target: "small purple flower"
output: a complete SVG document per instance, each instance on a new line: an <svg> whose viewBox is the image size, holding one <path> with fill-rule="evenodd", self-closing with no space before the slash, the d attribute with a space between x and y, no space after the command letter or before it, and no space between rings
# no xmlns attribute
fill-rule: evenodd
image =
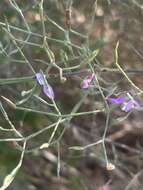
<svg viewBox="0 0 143 190"><path fill-rule="evenodd" d="M50 99L54 99L54 92L52 88L48 83L47 85L45 85L43 86L43 90L44 94L50 98Z"/></svg>
<svg viewBox="0 0 143 190"><path fill-rule="evenodd" d="M88 89L90 84L89 83L86 79L82 82L81 86L82 88L83 89Z"/></svg>
<svg viewBox="0 0 143 190"><path fill-rule="evenodd" d="M88 89L90 87L91 83L95 76L95 74L91 73L93 74L88 75L86 79L85 78L81 84L82 89Z"/></svg>
<svg viewBox="0 0 143 190"><path fill-rule="evenodd" d="M42 74L44 73L36 73L36 78L37 82L41 85L44 85L45 84L45 80L46 80L44 75Z"/></svg>
<svg viewBox="0 0 143 190"><path fill-rule="evenodd" d="M125 102L126 100L124 96L120 96L116 98L108 98L109 102L113 104L121 104Z"/></svg>
<svg viewBox="0 0 143 190"><path fill-rule="evenodd" d="M128 112L132 109L139 109L141 106L140 105L137 101L133 99L134 100L129 100L129 101L124 103L122 109L123 111Z"/></svg>
<svg viewBox="0 0 143 190"><path fill-rule="evenodd" d="M128 96L126 99L124 96L120 96L116 98L108 98L109 102L112 104L118 104L116 105L120 104L121 105L121 109L126 112L128 112L133 109L140 109L141 106L140 105L138 101L134 100L132 96Z"/></svg>
<svg viewBox="0 0 143 190"><path fill-rule="evenodd" d="M48 83L44 74L42 72L40 73L36 73L36 79L38 83L42 86L43 86L43 91L45 95L49 97L49 98L53 100L54 98L54 92L52 88Z"/></svg>

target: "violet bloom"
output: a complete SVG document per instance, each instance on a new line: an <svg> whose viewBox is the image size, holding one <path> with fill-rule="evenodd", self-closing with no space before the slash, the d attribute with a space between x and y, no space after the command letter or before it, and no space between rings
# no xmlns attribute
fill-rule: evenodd
<svg viewBox="0 0 143 190"><path fill-rule="evenodd" d="M50 98L50 99L54 99L54 92L52 88L49 84L47 84L43 86L43 90L44 94Z"/></svg>
<svg viewBox="0 0 143 190"><path fill-rule="evenodd" d="M128 112L132 109L139 109L141 106L140 105L136 100L133 99L129 100L129 101L124 103L122 108L121 109L126 112Z"/></svg>
<svg viewBox="0 0 143 190"><path fill-rule="evenodd" d="M41 73L36 73L36 78L37 82L41 85L44 85L45 83L45 79L46 81L45 75L44 75Z"/></svg>
<svg viewBox="0 0 143 190"><path fill-rule="evenodd" d="M121 105L121 109L126 112L128 112L133 109L139 109L141 107L139 103L137 103L139 102L135 100L130 96L128 99L123 96L120 96L116 98L108 98L108 99L111 104L115 104L119 105L120 104Z"/></svg>
<svg viewBox="0 0 143 190"><path fill-rule="evenodd" d="M108 98L109 102L112 104L121 104L125 102L126 100L124 96L120 96L116 98Z"/></svg>
<svg viewBox="0 0 143 190"><path fill-rule="evenodd" d="M53 100L54 98L54 92L52 88L48 83L44 74L42 72L40 73L36 73L36 79L38 83L42 86L43 86L43 91L45 95L49 97L49 98Z"/></svg>
<svg viewBox="0 0 143 190"><path fill-rule="evenodd" d="M82 89L88 89L90 87L91 83L93 80L95 76L95 74L91 73L93 74L88 75L86 79L84 79L81 85Z"/></svg>

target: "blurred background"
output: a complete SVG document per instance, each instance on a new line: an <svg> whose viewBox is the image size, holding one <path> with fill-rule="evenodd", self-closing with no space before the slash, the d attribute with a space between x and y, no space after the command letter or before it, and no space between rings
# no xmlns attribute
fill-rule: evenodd
<svg viewBox="0 0 143 190"><path fill-rule="evenodd" d="M44 71L55 93L55 101L62 114L69 114L74 110L77 112L83 112L103 108L103 101L94 88L86 91L80 88L83 80L88 74L89 71L86 66L84 55L99 49L98 58L91 63L101 72L101 68L110 69L115 68L115 59L114 52L117 41L119 40L119 62L123 69L129 71L130 76L137 86L143 89L143 67L142 63L143 57L143 0L137 0L50 0L43 1L37 0L2 0L0 3L0 95L7 98L17 105L34 110L39 110L45 112L54 111L38 97L42 97L46 102L50 102L48 98L43 94L40 86L36 85L31 65L35 72L39 72L40 68ZM125 114L116 107L111 114L111 118L106 137L106 149L108 158L111 163L115 165L115 169L111 171L107 171L102 144L100 144L83 149L78 148L72 149L71 146L85 146L96 142L102 138L105 128L106 118L106 114L102 112L95 114L72 117L67 123L62 123L56 132L52 144L47 148L42 149L38 148L49 139L53 129L50 129L33 138L28 141L23 163L14 181L8 188L11 190L79 190L120 190L122 189L143 190L143 127L142 123L143 119L143 115L142 111L134 111L129 114ZM32 134L55 122L56 118L48 115L22 110L13 109L11 104L1 98L2 104L15 127L19 131L25 136ZM13 141L11 142L0 142L0 179L1 185L4 178L17 164L19 160L21 152L17 143ZM134 94L134 90L120 73L112 72L101 73L102 84L108 95L114 86L119 92L126 91L130 91ZM48 44L55 57L56 64L63 68L63 73L66 78L65 82L60 81L59 72L57 68L51 66L50 61L43 47L43 36L46 36ZM0 113L0 127L9 128L9 124L4 118L2 113ZM14 136L10 132L0 131L0 138L13 138ZM138 97L141 104L141 97ZM111 85L116 82L117 85ZM33 94L29 94L32 90Z"/></svg>

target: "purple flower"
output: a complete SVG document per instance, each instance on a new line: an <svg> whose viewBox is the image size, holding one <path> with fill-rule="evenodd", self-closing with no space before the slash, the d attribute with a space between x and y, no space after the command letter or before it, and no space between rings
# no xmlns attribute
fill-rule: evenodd
<svg viewBox="0 0 143 190"><path fill-rule="evenodd" d="M90 84L89 83L87 80L84 80L81 85L82 89L88 89Z"/></svg>
<svg viewBox="0 0 143 190"><path fill-rule="evenodd" d="M121 104L125 102L126 100L124 96L120 96L116 98L108 98L109 102L113 104Z"/></svg>
<svg viewBox="0 0 143 190"><path fill-rule="evenodd" d="M126 98L124 96L120 96L116 98L108 98L109 102L112 104L120 104L122 106L121 109L126 112L128 112L133 109L139 109L141 107L138 101L134 100L133 97L129 96Z"/></svg>
<svg viewBox="0 0 143 190"><path fill-rule="evenodd" d="M52 88L48 83L47 85L45 85L43 86L43 90L44 94L50 98L50 99L54 99L54 92Z"/></svg>
<svg viewBox="0 0 143 190"><path fill-rule="evenodd" d="M124 103L122 109L123 111L128 112L132 109L139 109L141 107L139 103L135 100L129 100L129 101Z"/></svg>
<svg viewBox="0 0 143 190"><path fill-rule="evenodd" d="M36 73L36 78L37 82L41 85L44 85L45 83L45 79L46 81L44 74L42 73Z"/></svg>
<svg viewBox="0 0 143 190"><path fill-rule="evenodd" d="M36 73L36 79L38 83L42 86L43 86L43 90L44 94L50 98L50 99L54 99L54 92L52 88L48 83L44 74L42 72L40 73Z"/></svg>
<svg viewBox="0 0 143 190"><path fill-rule="evenodd" d="M88 75L86 79L85 78L81 84L81 87L84 89L88 89L90 86L93 79L94 79L95 75L93 73L89 75Z"/></svg>

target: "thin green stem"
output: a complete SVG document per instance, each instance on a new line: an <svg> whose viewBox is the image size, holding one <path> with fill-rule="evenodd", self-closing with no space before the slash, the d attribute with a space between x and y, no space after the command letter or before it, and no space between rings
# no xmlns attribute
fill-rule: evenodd
<svg viewBox="0 0 143 190"><path fill-rule="evenodd" d="M139 87L135 85L125 72L119 64L118 62L118 58L119 56L118 55L119 41L118 41L115 48L115 63L117 67L127 80L135 89L139 91L139 93L143 93L143 92Z"/></svg>

